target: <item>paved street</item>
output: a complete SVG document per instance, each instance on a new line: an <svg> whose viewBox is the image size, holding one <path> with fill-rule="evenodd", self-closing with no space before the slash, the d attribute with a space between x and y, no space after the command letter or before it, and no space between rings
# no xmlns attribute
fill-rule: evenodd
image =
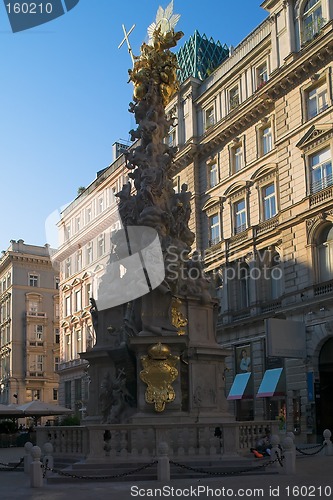
<svg viewBox="0 0 333 500"><path fill-rule="evenodd" d="M233 476L205 479L188 479L171 481L168 485L164 485L164 495L159 491L152 491L163 486L157 482L125 482L120 483L80 481L72 483L46 484L40 489L30 487L30 479L22 472L0 472L1 490L1 500L21 499L42 500L61 500L75 498L82 500L108 498L123 500L134 498L181 498L186 496L196 498L228 498L232 497L289 499L294 498L333 498L333 456L327 457L320 455L309 457L297 457L297 470L295 476L286 476L277 474ZM0 449L0 463L17 462L24 454L24 448L11 448L9 449Z"/></svg>

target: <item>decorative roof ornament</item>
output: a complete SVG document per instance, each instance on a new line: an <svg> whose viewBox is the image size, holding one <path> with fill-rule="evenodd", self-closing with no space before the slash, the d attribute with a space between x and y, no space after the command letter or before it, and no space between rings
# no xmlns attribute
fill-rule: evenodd
<svg viewBox="0 0 333 500"><path fill-rule="evenodd" d="M173 0L168 5L164 10L160 5L157 11L155 23L154 21L147 29L149 39L148 44L153 45L154 33L157 29L160 29L161 34L165 34L173 30L178 22L180 18L180 14L173 14Z"/></svg>

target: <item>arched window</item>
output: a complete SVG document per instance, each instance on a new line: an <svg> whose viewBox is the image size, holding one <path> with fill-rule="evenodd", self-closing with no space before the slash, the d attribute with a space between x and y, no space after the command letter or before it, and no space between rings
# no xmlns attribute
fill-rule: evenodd
<svg viewBox="0 0 333 500"><path fill-rule="evenodd" d="M320 30L324 23L324 20L322 16L322 9L321 0L308 0L305 4L303 9L302 24L302 42L303 44L313 39L315 35L319 33Z"/></svg>
<svg viewBox="0 0 333 500"><path fill-rule="evenodd" d="M317 242L318 258L318 268L319 282L327 281L333 278L333 225L329 225L324 228L320 234Z"/></svg>

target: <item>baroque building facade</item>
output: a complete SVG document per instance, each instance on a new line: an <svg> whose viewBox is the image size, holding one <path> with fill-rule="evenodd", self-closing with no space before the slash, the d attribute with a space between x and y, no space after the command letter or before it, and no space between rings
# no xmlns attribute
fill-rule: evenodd
<svg viewBox="0 0 333 500"><path fill-rule="evenodd" d="M214 276L221 298L218 331L219 342L230 349L229 367L225 374L228 394L237 374L247 371L252 373L245 391L238 394L235 401L230 403L238 420L279 418L282 426L311 440L325 428L333 426L333 406L331 401L333 362L332 315L332 285L333 271L331 256L333 225L332 185L333 111L332 104L333 32L333 4L328 0L312 0L298 1L266 0L261 6L269 12L268 18L237 46L204 82L189 76L169 107L170 114L178 117L178 124L170 133L170 138L179 148L175 168L175 188L186 182L192 194L192 230L197 235L195 245L202 254L206 271ZM273 356L268 350L269 337L268 330L272 318L295 322L295 331L288 339L291 348L299 339L296 329L300 324L307 351L298 356L290 352ZM267 369L285 368L279 384L264 398L258 392ZM284 323L276 323L282 330Z"/></svg>
<svg viewBox="0 0 333 500"><path fill-rule="evenodd" d="M59 281L58 273L51 263L49 245L42 247L25 244L23 240L16 241L12 240L9 248L1 253L0 263L0 404L21 404L38 399L51 403L58 403L58 377L56 373L59 360L59 295L58 291Z"/></svg>
<svg viewBox="0 0 333 500"><path fill-rule="evenodd" d="M123 154L108 167L97 173L96 179L61 213L61 218L58 224L59 236L59 247L53 256L53 260L60 268L60 357L58 370L59 378L59 399L62 404L73 409L77 416L84 417L89 391L89 377L87 371L88 362L80 358L79 353L89 350L94 346L96 341L92 318L90 313L91 305L90 299L97 297L98 285L103 274L110 255L111 238L111 232L120 228L117 204L115 195L122 189L123 184L127 182Z"/></svg>
<svg viewBox="0 0 333 500"><path fill-rule="evenodd" d="M215 281L220 299L218 323L218 341L231 350L225 375L228 395L238 374L252 373L247 386L229 406L238 420L280 419L282 426L311 441L326 427L333 428L333 406L331 402L333 363L333 261L331 257L333 240L333 188L332 165L333 132L332 83L333 51L333 3L329 0L265 0L262 5L269 16L225 57L224 52L214 69L210 63L200 74L187 76L166 111L177 119L169 134L169 144L178 147L174 168L174 188L178 192L185 183L192 194L190 229L197 235L193 247L201 253L206 271ZM127 180L124 155L99 174L95 181L62 212L59 228L62 240L54 258L60 263L60 402L69 406L84 407L88 392L87 365L77 354L95 344L88 299L95 293L110 252L110 232L118 227L115 195ZM261 382L269 369L283 371L277 386L265 393L260 393ZM279 334L278 328L289 330L292 325L285 352L269 349L269 345ZM197 57L196 51L182 49L182 65L186 64L186 57ZM297 355L295 344L303 339L305 348Z"/></svg>

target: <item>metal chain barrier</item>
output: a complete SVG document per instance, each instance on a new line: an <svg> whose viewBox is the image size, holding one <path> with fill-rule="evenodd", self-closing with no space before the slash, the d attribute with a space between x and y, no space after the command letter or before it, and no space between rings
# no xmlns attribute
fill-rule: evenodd
<svg viewBox="0 0 333 500"><path fill-rule="evenodd" d="M0 471L14 471L23 463L24 459L25 458L21 458L20 461L16 465L12 466L9 464L1 463L0 461L0 466L4 466L2 467L0 467Z"/></svg>
<svg viewBox="0 0 333 500"><path fill-rule="evenodd" d="M325 441L322 445L317 445L300 449L297 446L295 450L303 455L309 456L313 456L321 452L327 444ZM313 449L318 447L319 446L320 447L318 450L312 453L307 453L303 450Z"/></svg>
<svg viewBox="0 0 333 500"><path fill-rule="evenodd" d="M45 470L43 470L43 478L47 477L46 476L47 470L51 470L48 467L48 459L46 459L44 467L42 463L41 467Z"/></svg>
<svg viewBox="0 0 333 500"><path fill-rule="evenodd" d="M131 471L109 476L85 476L77 475L66 472L52 468L50 468L46 465L41 465L45 469L42 477L45 477L46 471L50 471L59 475L76 479L91 480L100 480L117 479L132 475L136 473L149 468L158 463L158 461L154 461L144 465Z"/></svg>
<svg viewBox="0 0 333 500"><path fill-rule="evenodd" d="M202 469L189 466L175 462L170 459L169 463L179 467L190 471L195 472L206 474L212 476L229 476L238 475L244 473L256 471L260 469L263 469L275 463L279 462L279 463L282 468L283 464L284 456L279 457L277 453L277 457L275 460L271 460L259 466L241 470L242 471L224 472L213 472Z"/></svg>

